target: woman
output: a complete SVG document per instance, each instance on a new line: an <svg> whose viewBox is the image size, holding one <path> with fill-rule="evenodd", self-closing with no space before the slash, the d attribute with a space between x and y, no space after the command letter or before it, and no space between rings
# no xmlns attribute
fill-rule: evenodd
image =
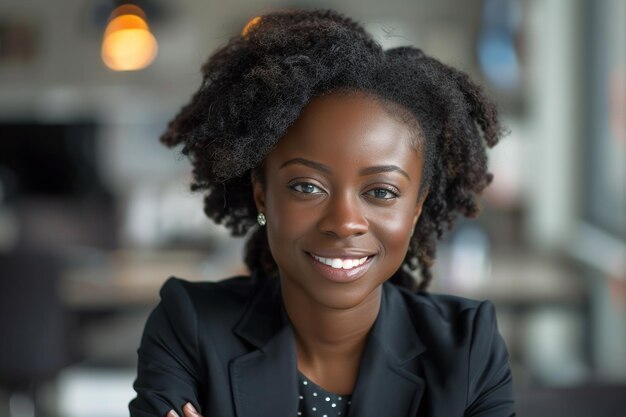
<svg viewBox="0 0 626 417"><path fill-rule="evenodd" d="M331 10L287 10L266 14L210 57L203 69L203 85L167 128L161 140L168 146L183 144L183 153L191 159L194 170L193 190L206 190L205 213L240 237L250 231L244 259L252 274L213 283L191 283L174 277L161 288L161 302L149 317L138 353L137 397L130 403L131 416L388 416L513 416L512 383L506 347L498 332L492 303L426 293L437 240L459 213L472 218L479 212L477 197L493 178L487 171L485 147L495 145L502 133L494 107L464 73L444 65L411 46L384 50L355 22ZM410 271L419 270L422 279L416 284Z"/></svg>

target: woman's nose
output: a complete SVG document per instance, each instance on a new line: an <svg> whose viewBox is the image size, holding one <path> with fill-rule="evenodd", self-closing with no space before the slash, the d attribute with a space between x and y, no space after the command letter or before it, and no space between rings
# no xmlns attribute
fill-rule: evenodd
<svg viewBox="0 0 626 417"><path fill-rule="evenodd" d="M326 234L331 234L341 238L349 237L366 233L369 225L360 206L358 196L346 195L337 195L331 198L326 205L324 213L318 224L319 230Z"/></svg>

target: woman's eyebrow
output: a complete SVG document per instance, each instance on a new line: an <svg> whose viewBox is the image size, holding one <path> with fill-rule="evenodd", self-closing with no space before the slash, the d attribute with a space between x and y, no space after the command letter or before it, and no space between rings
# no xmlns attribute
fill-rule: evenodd
<svg viewBox="0 0 626 417"><path fill-rule="evenodd" d="M411 179L408 173L399 167L395 165L383 165L379 166L375 166L364 168L359 171L359 175L363 176L365 175L369 175L382 172L398 172L404 176L410 181Z"/></svg>
<svg viewBox="0 0 626 417"><path fill-rule="evenodd" d="M286 166L293 164L301 164L312 168L327 174L332 174L331 168L323 164L302 158L294 158L288 160L281 165L279 169L281 169Z"/></svg>
<svg viewBox="0 0 626 417"><path fill-rule="evenodd" d="M395 165L383 165L379 166L373 166L364 168L359 171L360 176L370 175L383 172L397 172L406 177L410 181L411 179L409 175L406 171ZM307 166L324 173L332 175L332 169L324 164L302 158L292 158L282 164L279 169L292 164L301 164Z"/></svg>

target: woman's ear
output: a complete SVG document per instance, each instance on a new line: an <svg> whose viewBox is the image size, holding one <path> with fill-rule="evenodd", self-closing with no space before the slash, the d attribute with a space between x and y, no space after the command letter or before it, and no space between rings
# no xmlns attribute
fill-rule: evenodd
<svg viewBox="0 0 626 417"><path fill-rule="evenodd" d="M265 196L264 189L263 185L261 181L253 171L251 173L251 179L253 190L253 197L258 213L265 213Z"/></svg>

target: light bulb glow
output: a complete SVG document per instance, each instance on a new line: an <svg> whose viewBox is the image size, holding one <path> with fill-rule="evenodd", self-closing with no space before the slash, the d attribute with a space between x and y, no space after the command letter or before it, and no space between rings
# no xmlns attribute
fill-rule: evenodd
<svg viewBox="0 0 626 417"><path fill-rule="evenodd" d="M148 31L140 29L122 29L110 34L104 39L102 50L102 58L105 64L110 68L117 71L129 71L142 69L150 65L156 56L158 47L156 40L152 34Z"/></svg>
<svg viewBox="0 0 626 417"><path fill-rule="evenodd" d="M261 17L259 16L255 16L257 17L252 18L244 27L241 32L241 36L246 37L250 29L254 26L258 24L261 19Z"/></svg>
<svg viewBox="0 0 626 417"><path fill-rule="evenodd" d="M158 44L148 25L142 10L133 5L124 5L117 8L112 14L104 34L101 51L101 57L106 66L115 71L133 71L145 68L151 64L157 56Z"/></svg>

